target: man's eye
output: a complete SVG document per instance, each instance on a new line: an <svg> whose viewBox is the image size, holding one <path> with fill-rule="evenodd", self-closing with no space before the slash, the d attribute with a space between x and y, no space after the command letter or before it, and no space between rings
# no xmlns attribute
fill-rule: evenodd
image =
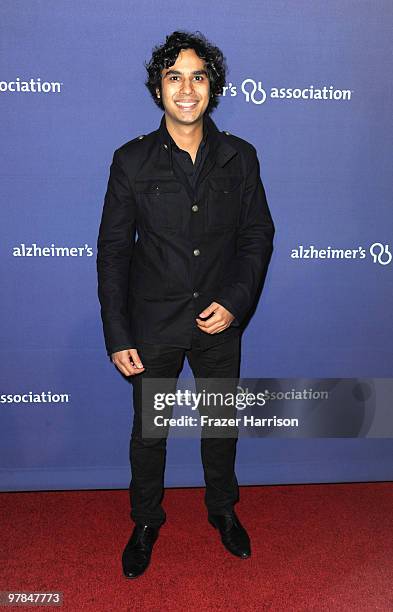
<svg viewBox="0 0 393 612"><path fill-rule="evenodd" d="M176 79L180 78L179 77L178 75L171 75L169 78L169 80ZM194 79L195 78L200 80L204 80L204 77L201 75L195 75Z"/></svg>

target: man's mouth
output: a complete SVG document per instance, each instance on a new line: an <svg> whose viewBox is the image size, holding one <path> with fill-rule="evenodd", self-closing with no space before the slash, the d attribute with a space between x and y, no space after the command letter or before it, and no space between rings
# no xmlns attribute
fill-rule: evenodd
<svg viewBox="0 0 393 612"><path fill-rule="evenodd" d="M198 103L198 101L193 100L191 101L175 101L175 103L177 106L183 110L190 110L194 108Z"/></svg>

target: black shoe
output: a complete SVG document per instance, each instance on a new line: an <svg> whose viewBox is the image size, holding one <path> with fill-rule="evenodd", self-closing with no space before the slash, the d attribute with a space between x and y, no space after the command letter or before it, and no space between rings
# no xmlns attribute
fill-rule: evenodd
<svg viewBox="0 0 393 612"><path fill-rule="evenodd" d="M247 558L251 556L250 540L246 531L240 522L234 511L233 512L221 515L209 515L208 519L211 524L220 531L222 541L226 549L233 554L241 558Z"/></svg>
<svg viewBox="0 0 393 612"><path fill-rule="evenodd" d="M135 578L141 575L145 571L149 564L154 544L158 537L159 527L153 527L141 524L135 526L131 536L123 552L122 559L123 573L128 578Z"/></svg>

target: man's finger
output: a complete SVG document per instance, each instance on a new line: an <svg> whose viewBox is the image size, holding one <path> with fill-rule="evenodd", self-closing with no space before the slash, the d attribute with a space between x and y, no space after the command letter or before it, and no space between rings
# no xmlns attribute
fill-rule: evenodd
<svg viewBox="0 0 393 612"><path fill-rule="evenodd" d="M228 325L224 323L225 324L218 324L216 325L208 331L208 333L213 334L218 333L225 330L228 326Z"/></svg>
<svg viewBox="0 0 393 612"><path fill-rule="evenodd" d="M121 373L127 376L131 375L130 374L129 370L131 367L131 365L127 366L122 363L119 359L112 359L112 362Z"/></svg>
<svg viewBox="0 0 393 612"><path fill-rule="evenodd" d="M140 373L145 369L143 368L138 368L134 367L131 363L126 361L117 359L112 362L116 365L116 366L124 375L128 376L132 375L136 375Z"/></svg>
<svg viewBox="0 0 393 612"><path fill-rule="evenodd" d="M128 370L131 369L124 366L124 365L117 361L114 361L114 363L119 371L126 376L130 376L131 375L131 371Z"/></svg>
<svg viewBox="0 0 393 612"><path fill-rule="evenodd" d="M212 331L211 333L219 333L223 331L228 328L228 324L226 324Z"/></svg>
<svg viewBox="0 0 393 612"><path fill-rule="evenodd" d="M144 368L136 349L126 349L112 354L112 361L116 366L120 372L127 376L138 374L144 370Z"/></svg>
<svg viewBox="0 0 393 612"><path fill-rule="evenodd" d="M208 321L203 321L199 319L196 319L197 324L200 328L205 329L209 329L214 325L218 323L222 323L223 321L222 316L217 313L211 317Z"/></svg>
<svg viewBox="0 0 393 612"><path fill-rule="evenodd" d="M200 324L197 322L198 327L203 331L209 333L213 333L219 329L220 328L225 328L228 326L228 322L226 320L220 319L215 319L215 321L211 321L211 323L209 319L209 325L205 324Z"/></svg>
<svg viewBox="0 0 393 612"><path fill-rule="evenodd" d="M202 317L206 317L208 316L217 309L219 305L215 302L213 302L197 316Z"/></svg>
<svg viewBox="0 0 393 612"><path fill-rule="evenodd" d="M130 349L129 352L131 359L135 366L136 367L141 369L144 367L138 353L137 349Z"/></svg>

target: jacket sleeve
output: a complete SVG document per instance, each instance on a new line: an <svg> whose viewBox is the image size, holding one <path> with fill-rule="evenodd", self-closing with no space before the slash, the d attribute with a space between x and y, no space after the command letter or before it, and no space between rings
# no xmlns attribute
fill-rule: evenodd
<svg viewBox="0 0 393 612"><path fill-rule="evenodd" d="M226 271L222 285L217 294L214 301L222 305L236 317L231 325L240 325L253 303L259 286L265 278L273 249L273 240L275 229L267 202L264 188L260 176L260 166L255 147L252 146L252 152L248 164L248 169L241 208L237 239L236 255Z"/></svg>
<svg viewBox="0 0 393 612"><path fill-rule="evenodd" d="M125 173L120 162L118 149L113 156L103 208L97 243L97 254L98 296L101 307L101 314L106 348L109 356L117 350L135 347L131 331L128 306L129 288L129 270L135 242L135 224L136 205L134 196Z"/></svg>

